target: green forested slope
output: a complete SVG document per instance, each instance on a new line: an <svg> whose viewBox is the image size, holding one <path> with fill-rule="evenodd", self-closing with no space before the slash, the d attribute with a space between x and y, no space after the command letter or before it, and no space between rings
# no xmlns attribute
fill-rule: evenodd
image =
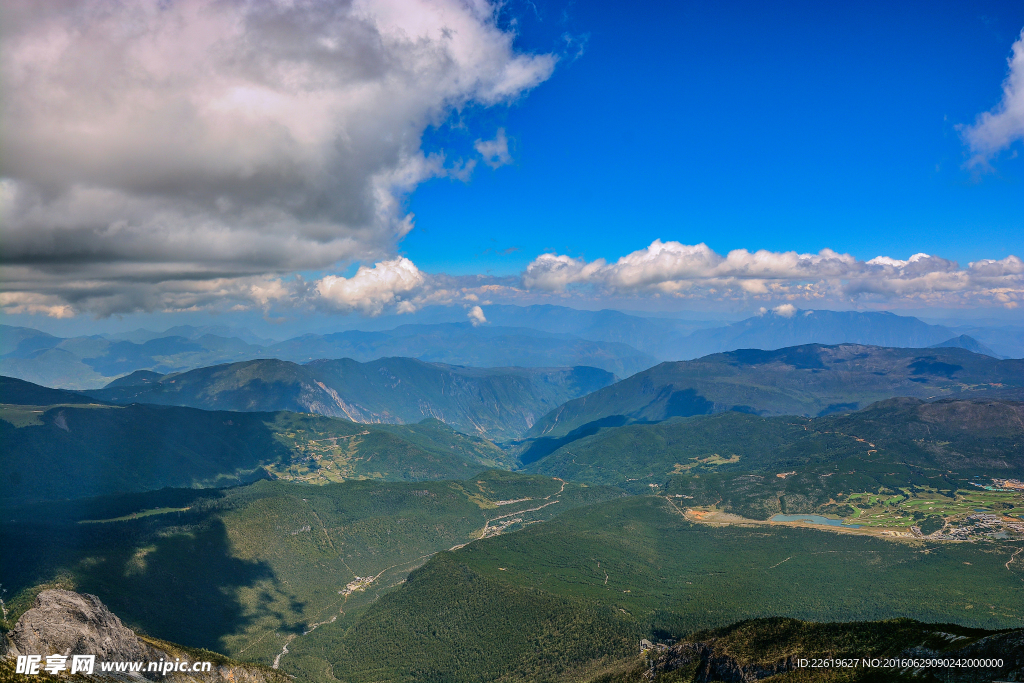
<svg viewBox="0 0 1024 683"><path fill-rule="evenodd" d="M1018 400L1024 395L1024 360L998 360L961 349L906 349L852 345L824 346L815 344L768 351L749 349L717 354L696 360L662 364L576 400L570 401L538 420L528 434L532 437L561 437L592 422L616 418L621 422L655 422L678 416L690 416L733 410L764 415L817 415L860 408L877 401L898 396L925 398L1010 398Z"/></svg>
<svg viewBox="0 0 1024 683"><path fill-rule="evenodd" d="M79 393L60 389L53 389L11 377L0 376L0 404L27 405L77 404L106 403Z"/></svg>
<svg viewBox="0 0 1024 683"><path fill-rule="evenodd" d="M270 476L320 483L367 477L388 480L460 478L479 470L501 465L505 456L499 449L481 438L465 436L434 420L420 425L361 425L342 419L294 413L245 413L135 404L127 406L0 406L0 500L23 501L86 497L109 493L151 490L166 487L223 486Z"/></svg>
<svg viewBox="0 0 1024 683"><path fill-rule="evenodd" d="M674 475L727 471L776 472L827 464L834 469L851 457L865 462L864 470L876 469L875 465L896 466L953 478L1024 476L1024 403L1008 401L981 401L947 400L929 403L913 399L890 399L852 413L815 418L785 417L766 418L733 412L671 420L655 424L636 424L606 429L563 446L527 467L529 471L586 482L617 485L645 492L651 483L661 485ZM844 473L852 468L843 463Z"/></svg>
<svg viewBox="0 0 1024 683"><path fill-rule="evenodd" d="M559 680L573 670L596 670L635 651L637 637L666 638L757 617L787 616L816 621L874 620L904 617L984 628L1020 628L1024 623L1024 567L1011 560L1016 544L915 544L802 529L714 528L690 524L662 497L634 497L571 511L550 522L438 555L411 576L401 589L381 597L350 630L322 629L296 644L295 653L327 652L335 677L343 681L486 680Z"/></svg>
<svg viewBox="0 0 1024 683"><path fill-rule="evenodd" d="M345 628L373 598L399 584L406 574L436 552L464 544L503 525L512 530L580 505L621 495L619 491L574 486L546 478L492 471L464 481L406 483L350 482L320 486L264 481L230 490L173 490L4 509L0 526L0 545L4 550L0 567L10 628L41 587L54 584L97 595L130 626L152 636L269 664L288 642L292 651L316 623ZM323 654L283 659L293 670L317 670Z"/></svg>
<svg viewBox="0 0 1024 683"><path fill-rule="evenodd" d="M751 518L764 519L777 512L820 512L853 514L855 510L835 501L852 493L887 491L894 495L907 488L924 488L949 492L970 487L971 482L989 484L992 478L1024 478L1024 404L1018 402L948 400L929 403L913 399L891 399L854 413L808 419L795 417L763 418L734 412L674 420L652 425L631 425L607 429L564 446L526 468L530 471L588 483L615 485L634 492L661 492L688 496L688 504L710 505Z"/></svg>

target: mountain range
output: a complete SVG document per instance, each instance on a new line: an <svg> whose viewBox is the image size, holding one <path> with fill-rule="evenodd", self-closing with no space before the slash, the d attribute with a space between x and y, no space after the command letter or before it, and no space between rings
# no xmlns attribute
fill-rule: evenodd
<svg viewBox="0 0 1024 683"><path fill-rule="evenodd" d="M84 392L95 399L122 404L139 403L185 406L210 410L306 412L345 418L358 422L398 424L415 423L433 417L463 432L498 440L514 438L525 433L537 419L568 400L586 395L615 381L612 373L592 367L556 368L476 368L444 365L407 358L384 358L362 364L350 359L312 361L303 365L287 361L268 359L220 365L161 376L145 371L114 381L104 389Z"/></svg>
<svg viewBox="0 0 1024 683"><path fill-rule="evenodd" d="M656 364L657 359L622 343L593 341L566 334L552 333L525 328L475 327L468 323L429 325L408 325L386 332L350 331L324 335L306 335L266 345L248 343L237 337L228 338L209 333L186 336L148 336L139 331L130 336L141 341L108 339L99 335L63 339L28 328L0 326L0 374L44 385L72 389L96 389L137 370L147 370L164 374L229 362L270 358L295 362L348 358L365 362L393 356L412 357L427 361L481 367L523 367L588 366L601 368L621 378ZM181 327L167 331L190 332Z"/></svg>
<svg viewBox="0 0 1024 683"><path fill-rule="evenodd" d="M300 681L534 681L606 683L647 680L710 680L722 673L795 675L790 659L840 647L889 654L989 653L1001 643L1016 643L1021 620L1020 495L993 482L1024 475L1021 426L1024 360L1002 360L967 350L957 346L909 349L850 344L740 350L659 365L618 382L611 372L595 368L474 368L400 358L310 361L250 360L173 373L139 370L88 393L46 388L13 378L0 379L0 531L3 629L13 629L41 591L55 587L98 595L137 632L280 668ZM801 513L827 520L816 528L774 517ZM992 676L1017 675L1017 663L985 671ZM955 626L891 622L898 616Z"/></svg>
<svg viewBox="0 0 1024 683"><path fill-rule="evenodd" d="M416 324L401 324L400 317L364 322L367 329L303 335L279 342L256 336L247 330L226 326L176 326L161 333L141 329L120 334L62 338L28 328L0 326L0 373L48 386L75 389L99 388L116 378L141 369L167 374L227 362L268 358L304 362L311 360L349 358L363 362L394 356L412 357L427 361L481 367L516 366L524 367L595 366L623 378L666 360L683 360L741 348L773 349L809 343L846 343L913 348L947 344L998 357L1024 357L1024 327L998 326L959 328L927 324L915 318L885 313L806 311L783 307L732 324L636 316L612 310L586 311L551 305L527 306L487 305L487 324L468 324L462 309L436 307L415 314ZM389 320L393 328L380 330Z"/></svg>

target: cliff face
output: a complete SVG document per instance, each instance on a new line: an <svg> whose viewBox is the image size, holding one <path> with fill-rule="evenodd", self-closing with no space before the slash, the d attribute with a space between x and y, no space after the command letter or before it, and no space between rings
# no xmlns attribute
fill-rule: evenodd
<svg viewBox="0 0 1024 683"><path fill-rule="evenodd" d="M63 655L69 657L76 655L95 655L97 663L90 681L131 681L160 680L175 683L286 683L292 679L283 673L255 665L236 662L212 653L198 652L168 643L141 638L123 624L96 596L64 590L45 590L38 595L32 608L24 613L6 637L0 639L0 658L11 680L36 680L36 676L18 676L12 672L17 655ZM134 673L101 673L98 662L172 662L176 660L193 662L212 661L211 672Z"/></svg>

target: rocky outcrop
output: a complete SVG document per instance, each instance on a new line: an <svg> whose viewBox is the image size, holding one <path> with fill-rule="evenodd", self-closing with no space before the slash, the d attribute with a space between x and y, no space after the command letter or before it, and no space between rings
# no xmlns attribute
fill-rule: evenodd
<svg viewBox="0 0 1024 683"><path fill-rule="evenodd" d="M89 680L102 681L135 681L158 680L177 683L291 683L291 676L258 665L239 663L210 653L193 651L168 643L141 638L123 624L96 596L64 590L52 589L42 591L37 597L33 606L21 616L13 629L4 637L0 637L0 659L8 670L18 655L65 655L96 655L96 662L138 662L211 661L211 670L206 672L130 673L102 673L97 665ZM24 677L27 682L36 677Z"/></svg>
<svg viewBox="0 0 1024 683"><path fill-rule="evenodd" d="M758 661L729 654L732 643L730 633L723 636L691 641L684 641L668 647L660 646L658 654L648 660L640 679L647 681L686 681L690 683L750 683L800 669L800 660L810 658L849 657L861 659L851 654L839 655L834 653L838 648L833 643L832 652L816 651L808 647L786 648L797 652L774 660ZM898 645L894 640L890 645L895 646L885 654L875 651L863 651L865 658L892 657L899 660L978 660L994 664L990 667L927 667L930 679L948 683L987 683L991 681L1024 681L1024 630L1016 630L968 640L962 647L956 644L965 637L935 631L922 630L919 636L927 639L931 645ZM833 680L829 671L803 669L803 681ZM773 650L777 644L770 636L759 640L758 645L763 652ZM935 636L949 644L935 648ZM884 673L884 669L873 673Z"/></svg>
<svg viewBox="0 0 1024 683"><path fill-rule="evenodd" d="M24 613L8 636L11 655L24 654L89 654L96 655L97 659L135 661L149 659L148 647L109 610L96 596L64 590L51 589L43 591L38 595L32 608Z"/></svg>
<svg viewBox="0 0 1024 683"><path fill-rule="evenodd" d="M796 666L795 658L790 657L768 665L752 664L744 664L729 655L715 653L714 640L710 642L684 642L671 647L653 661L646 678L656 680L662 674L682 670L687 672L693 681L703 683L714 681L733 683L746 683L760 680L781 673L794 670Z"/></svg>

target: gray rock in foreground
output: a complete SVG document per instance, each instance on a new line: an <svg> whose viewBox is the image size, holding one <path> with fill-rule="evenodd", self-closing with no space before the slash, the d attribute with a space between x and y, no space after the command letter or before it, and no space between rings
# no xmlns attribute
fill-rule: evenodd
<svg viewBox="0 0 1024 683"><path fill-rule="evenodd" d="M96 655L98 660L113 660L136 661L150 658L149 648L108 609L96 596L57 589L43 590L37 597L32 609L25 612L8 635L11 645L11 654L61 654L67 656L78 654Z"/></svg>
<svg viewBox="0 0 1024 683"><path fill-rule="evenodd" d="M18 655L64 655L68 657L75 655L96 655L97 667L88 679L98 681L134 681L159 680L171 683L285 683L291 680L289 676L260 666L223 661L214 662L211 671L194 673L170 672L166 675L155 673L100 673L98 662L120 662L196 661L190 653L170 644L156 641L160 648L142 640L102 603L97 596L58 589L48 589L38 595L32 608L24 613L6 637L0 637L0 661L9 668Z"/></svg>

